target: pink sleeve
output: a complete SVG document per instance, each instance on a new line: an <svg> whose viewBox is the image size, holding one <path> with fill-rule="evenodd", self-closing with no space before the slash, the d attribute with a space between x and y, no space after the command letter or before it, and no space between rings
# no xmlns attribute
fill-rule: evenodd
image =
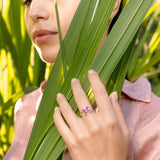
<svg viewBox="0 0 160 160"><path fill-rule="evenodd" d="M138 160L160 160L160 98L152 94L151 103L145 105L138 108L139 116L138 120L135 126L135 133L133 141L133 159Z"/></svg>
<svg viewBox="0 0 160 160"><path fill-rule="evenodd" d="M149 103L137 101L129 98L124 95L122 97L120 101L120 103L125 120L130 133L130 139L129 144L128 155L127 160L160 160L160 98L152 94L151 97L151 102Z"/></svg>
<svg viewBox="0 0 160 160"><path fill-rule="evenodd" d="M124 84L120 101L121 108L128 128L130 135L129 145L128 152L127 160L160 160L160 98L153 94L151 90L151 86L148 80L142 77L141 77L137 79L132 83Z"/></svg>

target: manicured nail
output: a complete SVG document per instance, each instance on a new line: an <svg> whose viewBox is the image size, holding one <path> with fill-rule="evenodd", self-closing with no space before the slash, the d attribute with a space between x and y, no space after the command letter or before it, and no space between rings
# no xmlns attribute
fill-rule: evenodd
<svg viewBox="0 0 160 160"><path fill-rule="evenodd" d="M59 107L55 107L54 111L55 109L55 111L59 109Z"/></svg>
<svg viewBox="0 0 160 160"><path fill-rule="evenodd" d="M118 95L116 90L114 93L113 91L114 97L116 100L117 102L118 100Z"/></svg>
<svg viewBox="0 0 160 160"><path fill-rule="evenodd" d="M80 82L77 78L73 78L71 81L71 85L72 84L79 82Z"/></svg>
<svg viewBox="0 0 160 160"><path fill-rule="evenodd" d="M61 98L63 95L64 94L58 93L57 96L57 98Z"/></svg>
<svg viewBox="0 0 160 160"><path fill-rule="evenodd" d="M98 73L93 70L91 68L88 72L88 74L95 74L96 72L96 74Z"/></svg>

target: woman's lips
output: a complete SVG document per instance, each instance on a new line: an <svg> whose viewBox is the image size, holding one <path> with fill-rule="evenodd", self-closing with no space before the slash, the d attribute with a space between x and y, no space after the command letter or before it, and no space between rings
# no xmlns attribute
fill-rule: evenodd
<svg viewBox="0 0 160 160"><path fill-rule="evenodd" d="M40 29L40 30L35 31L34 35L35 43L45 43L53 37L57 35L57 32L47 31L49 30L44 30Z"/></svg>
<svg viewBox="0 0 160 160"><path fill-rule="evenodd" d="M44 43L48 41L51 37L55 36L55 34L49 34L45 35L38 36L35 38L35 42L38 43Z"/></svg>

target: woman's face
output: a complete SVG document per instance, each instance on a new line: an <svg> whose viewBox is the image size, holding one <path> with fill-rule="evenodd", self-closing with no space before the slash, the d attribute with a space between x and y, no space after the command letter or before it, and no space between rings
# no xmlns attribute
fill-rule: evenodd
<svg viewBox="0 0 160 160"><path fill-rule="evenodd" d="M58 32L55 9L54 4L54 0L24 0L25 5L26 3L25 10L25 20L27 29L30 37L41 57L41 58L47 62L54 62L57 55L60 47L58 33ZM81 0L57 0L60 21L62 33L62 34L63 39L68 29L75 12ZM119 4L120 3L116 3L114 11L118 9ZM121 1L117 0L117 2ZM114 15L113 13L112 16Z"/></svg>
<svg viewBox="0 0 160 160"><path fill-rule="evenodd" d="M26 0L25 13L25 20L28 32L31 39L40 54L41 57L47 62L54 62L60 47L59 41L57 24L55 10L54 4L54 0ZM69 27L70 23L79 4L80 0L57 0L57 1L59 12L60 21L62 33L63 39Z"/></svg>

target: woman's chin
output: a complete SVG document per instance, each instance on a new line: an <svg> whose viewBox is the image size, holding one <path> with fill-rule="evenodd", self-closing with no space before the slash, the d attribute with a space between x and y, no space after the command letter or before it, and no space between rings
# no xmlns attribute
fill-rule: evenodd
<svg viewBox="0 0 160 160"><path fill-rule="evenodd" d="M47 56L43 57L42 55L41 59L46 63L54 63L56 58L57 57L52 57L54 56L50 57L45 57Z"/></svg>
<svg viewBox="0 0 160 160"><path fill-rule="evenodd" d="M39 55L43 62L44 61L46 63L54 63L57 56L58 54L59 48L58 46L56 50L55 48L53 49L48 47L47 49L40 49L39 47L35 46L37 50Z"/></svg>
<svg viewBox="0 0 160 160"><path fill-rule="evenodd" d="M47 55L45 54L43 55L44 54L40 55L40 58L46 63L54 63L57 56L57 54L53 54Z"/></svg>

